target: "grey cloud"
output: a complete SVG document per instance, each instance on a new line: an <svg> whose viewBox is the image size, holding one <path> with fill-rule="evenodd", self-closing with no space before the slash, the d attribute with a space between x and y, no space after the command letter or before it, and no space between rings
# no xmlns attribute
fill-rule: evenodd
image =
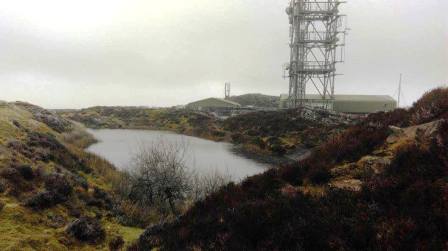
<svg viewBox="0 0 448 251"><path fill-rule="evenodd" d="M227 81L232 81L234 93L259 92L276 95L287 91L288 81L281 78L281 67L288 59L288 21L284 11L287 1L267 0L256 0L213 2L196 0L194 6L173 8L172 14L157 19L144 14L158 12L143 1L129 1L128 13L111 20L108 26L97 30L81 30L74 32L51 33L25 24L18 19L0 17L0 85L2 89L0 99L33 99L28 101L51 107L74 107L94 105L113 105L114 101L123 105L172 105L193 100L205 96L220 96L223 92L216 86ZM352 29L347 40L347 63L338 67L344 75L338 78L336 91L340 93L369 93L394 94L399 72L405 73L405 92L408 105L425 91L448 80L447 66L448 62L448 21L444 13L448 4L440 0L415 1L395 0L352 0L343 8L349 17L349 25ZM35 81L35 92L43 90L37 86L50 86L54 88L52 95L61 95L57 100L51 100L49 95L21 95L17 86L23 85L24 77L28 81ZM83 93L81 98L75 100L69 96ZM99 97L109 90L108 99Z"/></svg>

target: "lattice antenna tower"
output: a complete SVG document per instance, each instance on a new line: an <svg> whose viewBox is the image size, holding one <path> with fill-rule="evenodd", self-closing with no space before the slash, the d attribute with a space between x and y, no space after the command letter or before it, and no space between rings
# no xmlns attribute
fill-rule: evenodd
<svg viewBox="0 0 448 251"><path fill-rule="evenodd" d="M303 107L307 102L306 93L307 86L311 84L315 88L321 99L319 102L325 109L333 109L336 69L336 64L344 61L344 56L345 36L347 32L345 21L345 16L339 13L339 6L345 2L338 0L290 0L290 4L286 10L289 17L290 29L290 61L286 68L290 80L289 87L289 95L288 106L291 108Z"/></svg>
<svg viewBox="0 0 448 251"><path fill-rule="evenodd" d="M230 98L231 90L231 85L228 81L226 84L225 82L225 99L229 99Z"/></svg>

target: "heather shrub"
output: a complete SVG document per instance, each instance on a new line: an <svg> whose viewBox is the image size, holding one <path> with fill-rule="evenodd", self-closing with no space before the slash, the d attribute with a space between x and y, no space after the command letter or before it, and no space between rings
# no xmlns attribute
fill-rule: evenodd
<svg viewBox="0 0 448 251"><path fill-rule="evenodd" d="M233 133L231 136L232 142L236 143L237 144L243 143L244 141L244 135L243 135L240 133Z"/></svg>
<svg viewBox="0 0 448 251"><path fill-rule="evenodd" d="M439 88L426 93L423 97L416 102L411 109L412 116L411 120L413 124L420 124L432 121L433 120L443 118L448 119L448 88Z"/></svg>
<svg viewBox="0 0 448 251"><path fill-rule="evenodd" d="M66 176L59 174L51 174L45 178L45 190L33 195L25 201L25 205L36 210L40 210L50 208L58 204L65 202L69 199L73 192L72 183L68 180Z"/></svg>
<svg viewBox="0 0 448 251"><path fill-rule="evenodd" d="M260 198L276 194L285 182L278 178L277 169L271 169L265 173L248 178L242 182L241 186L245 191L247 197L252 198Z"/></svg>
<svg viewBox="0 0 448 251"><path fill-rule="evenodd" d="M35 177L32 167L28 165L21 165L17 167L17 169L21 176L26 180L31 180Z"/></svg>
<svg viewBox="0 0 448 251"><path fill-rule="evenodd" d="M291 164L281 168L280 173L280 175L281 179L295 186L302 185L303 181L303 179L308 171L309 170L309 166L303 164L306 160L300 163L296 164Z"/></svg>
<svg viewBox="0 0 448 251"><path fill-rule="evenodd" d="M266 144L264 140L260 137L254 137L252 140L252 144L253 144L257 146L261 149L265 149L266 148Z"/></svg>
<svg viewBox="0 0 448 251"><path fill-rule="evenodd" d="M65 231L67 234L75 238L80 241L94 244L101 243L105 238L106 234L104 229L99 220L94 218L82 217L83 218L77 219L68 225Z"/></svg>
<svg viewBox="0 0 448 251"><path fill-rule="evenodd" d="M123 249L125 242L121 236L117 236L110 240L108 246L110 251L119 251Z"/></svg>
<svg viewBox="0 0 448 251"><path fill-rule="evenodd" d="M329 182L331 178L331 176L330 171L326 168L312 168L308 174L309 179L315 184L325 184Z"/></svg>

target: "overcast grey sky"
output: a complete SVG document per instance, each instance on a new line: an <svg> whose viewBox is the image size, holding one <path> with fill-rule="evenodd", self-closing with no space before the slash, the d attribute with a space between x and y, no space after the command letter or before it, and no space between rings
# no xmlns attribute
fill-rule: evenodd
<svg viewBox="0 0 448 251"><path fill-rule="evenodd" d="M49 108L76 108L97 105L132 105L167 106L185 103L209 96L223 96L224 82L232 82L232 94L261 93L276 95L287 92L289 81L282 79L282 65L289 60L288 33L288 20L284 10L287 5L287 0L85 0L0 0L0 100L23 100ZM349 0L342 10L348 15L350 33L347 38L346 63L339 66L339 72L345 74L337 79L336 94L392 94L396 93L400 71L404 74L404 96L406 104L410 104L427 90L448 83L448 0Z"/></svg>

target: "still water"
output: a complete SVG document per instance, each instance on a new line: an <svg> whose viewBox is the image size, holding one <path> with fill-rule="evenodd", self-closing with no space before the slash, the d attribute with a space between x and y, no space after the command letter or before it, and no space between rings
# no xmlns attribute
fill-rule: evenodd
<svg viewBox="0 0 448 251"><path fill-rule="evenodd" d="M240 156L232 152L232 145L228 143L216 142L188 136L162 131L136 130L108 129L101 129L99 130L88 130L99 142L89 147L88 151L96 154L108 160L120 169L125 170L130 168L133 157L141 147L157 143L161 141L170 144L180 144L185 146L186 152L184 159L186 164L189 168L197 173L205 175L217 172L221 174L230 176L235 181L239 181L246 177L261 173L267 170L268 166Z"/></svg>

